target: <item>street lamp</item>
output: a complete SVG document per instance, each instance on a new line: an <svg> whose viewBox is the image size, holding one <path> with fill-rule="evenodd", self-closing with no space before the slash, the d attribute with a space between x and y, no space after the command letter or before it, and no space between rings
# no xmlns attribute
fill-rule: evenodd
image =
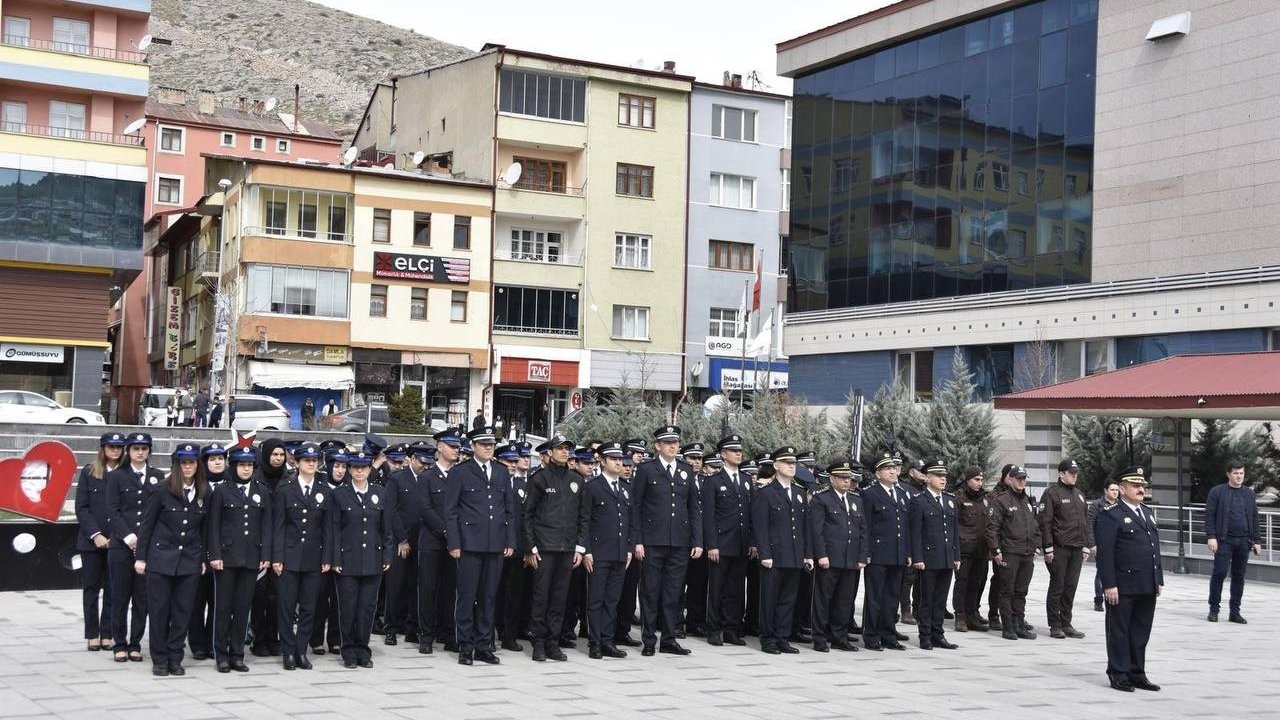
<svg viewBox="0 0 1280 720"><path fill-rule="evenodd" d="M1177 527L1178 561L1177 573L1182 574L1188 573L1186 562L1186 537L1184 533L1184 524L1189 529L1190 523L1184 520L1185 511L1182 432L1181 431L1181 421L1172 417L1166 416L1157 420L1155 426L1156 432L1150 443L1154 449L1163 450L1166 446L1162 436L1166 427L1171 427L1175 437L1177 508Z"/></svg>
<svg viewBox="0 0 1280 720"><path fill-rule="evenodd" d="M1104 432L1103 443L1107 451L1110 452L1114 446L1114 443L1120 438L1122 433L1127 439L1127 448L1129 464L1131 467L1134 463L1133 444L1133 434L1131 425L1119 419L1113 419L1104 424L1103 428Z"/></svg>

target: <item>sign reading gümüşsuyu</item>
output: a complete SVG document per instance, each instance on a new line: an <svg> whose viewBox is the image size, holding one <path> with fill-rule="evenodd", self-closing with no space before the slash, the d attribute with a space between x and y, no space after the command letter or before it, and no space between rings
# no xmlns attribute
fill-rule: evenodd
<svg viewBox="0 0 1280 720"><path fill-rule="evenodd" d="M467 284L470 279L470 260L466 258L458 258L386 252L375 252L373 276L382 278L429 281L447 283Z"/></svg>

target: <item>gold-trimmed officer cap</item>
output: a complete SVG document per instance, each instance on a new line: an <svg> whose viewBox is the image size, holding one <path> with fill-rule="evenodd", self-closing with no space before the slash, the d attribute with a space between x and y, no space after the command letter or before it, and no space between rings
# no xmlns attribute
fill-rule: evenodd
<svg viewBox="0 0 1280 720"><path fill-rule="evenodd" d="M890 466L902 466L902 458L901 454L895 451L886 450L881 453L874 466L875 471Z"/></svg>
<svg viewBox="0 0 1280 720"><path fill-rule="evenodd" d="M1120 475L1119 482L1127 483L1144 486L1149 484L1147 471L1142 466L1132 466L1124 470Z"/></svg>
<svg viewBox="0 0 1280 720"><path fill-rule="evenodd" d="M794 447L790 446L784 446L775 450L770 457L775 462L796 462L797 458L797 453Z"/></svg>

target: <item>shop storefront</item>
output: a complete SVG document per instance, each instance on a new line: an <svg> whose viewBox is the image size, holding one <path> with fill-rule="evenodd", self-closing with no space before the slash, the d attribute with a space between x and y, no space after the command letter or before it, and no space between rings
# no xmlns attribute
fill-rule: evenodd
<svg viewBox="0 0 1280 720"><path fill-rule="evenodd" d="M49 345L5 342L0 344L0 388L7 390L23 390L38 393L65 405L72 405L73 375L76 348L57 345Z"/></svg>
<svg viewBox="0 0 1280 720"><path fill-rule="evenodd" d="M501 362L500 384L495 390L493 414L493 423L502 425L504 437L521 437L525 432L544 437L552 433L556 424L570 411L581 407L582 395L577 389L579 374L579 363L575 361L547 360L513 357L504 357Z"/></svg>
<svg viewBox="0 0 1280 720"><path fill-rule="evenodd" d="M768 389L778 391L786 390L789 385L789 364L785 361L777 361L773 362L724 358L709 358L709 389L716 392L732 392L742 390L750 391Z"/></svg>
<svg viewBox="0 0 1280 720"><path fill-rule="evenodd" d="M247 363L249 385L254 393L268 395L280 401L290 413L291 430L304 429L302 411L307 399L311 400L315 416L319 418L325 405L331 398L339 409L349 406L351 392L355 386L355 377L346 347L276 343L264 348L259 348L254 359Z"/></svg>

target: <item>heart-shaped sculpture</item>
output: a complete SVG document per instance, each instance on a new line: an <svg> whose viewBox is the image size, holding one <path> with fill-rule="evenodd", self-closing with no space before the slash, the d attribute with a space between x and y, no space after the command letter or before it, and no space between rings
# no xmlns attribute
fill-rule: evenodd
<svg viewBox="0 0 1280 720"><path fill-rule="evenodd" d="M49 522L57 522L77 470L76 461L73 451L63 443L55 441L43 441L29 448L23 456L0 460L0 509Z"/></svg>

